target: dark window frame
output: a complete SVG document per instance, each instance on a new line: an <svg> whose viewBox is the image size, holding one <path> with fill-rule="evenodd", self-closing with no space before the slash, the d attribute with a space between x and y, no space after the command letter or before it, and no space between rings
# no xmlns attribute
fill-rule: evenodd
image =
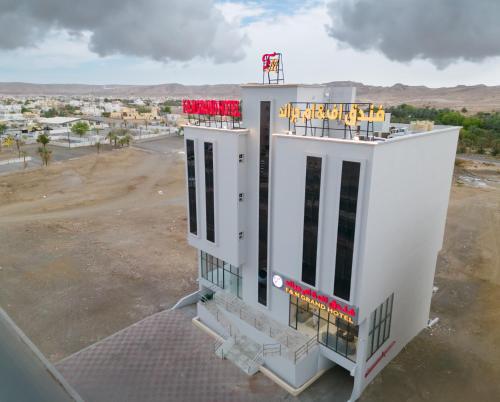
<svg viewBox="0 0 500 402"><path fill-rule="evenodd" d="M260 101L260 130L259 135L260 139L259 146L259 197L258 238L258 302L267 307L268 275L268 219L269 197L269 165L270 143L271 109L271 101Z"/></svg>
<svg viewBox="0 0 500 402"><path fill-rule="evenodd" d="M392 317L394 298L394 292L384 302L373 311L370 317L370 324L368 338L368 355L367 360L369 360L384 344L390 337L390 333L392 321Z"/></svg>
<svg viewBox="0 0 500 402"><path fill-rule="evenodd" d="M214 163L214 142L204 142L204 151L205 173L205 204L206 226L206 239L211 242L215 243L215 204Z"/></svg>
<svg viewBox="0 0 500 402"><path fill-rule="evenodd" d="M241 299L242 297L242 277L241 268L234 266L203 251L200 251L201 273L202 278L203 278L214 284L222 289L231 289L227 286L229 282L226 277L236 279L236 296Z"/></svg>
<svg viewBox="0 0 500 402"><path fill-rule="evenodd" d="M302 268L301 281L314 287L316 286L317 257L318 251L319 222L322 176L323 158L319 156L307 156L306 161L306 173L304 193L303 247L302 252Z"/></svg>
<svg viewBox="0 0 500 402"><path fill-rule="evenodd" d="M334 295L344 300L349 301L351 296L352 272L354 256L354 248L356 229L356 217L358 209L359 195L359 189L361 174L361 163L354 161L343 161L342 166L341 180L339 200L339 208L337 238L335 264L334 287Z"/></svg>
<svg viewBox="0 0 500 402"><path fill-rule="evenodd" d="M196 162L195 141L192 139L186 139L186 157L187 169L188 191L188 202L189 224L189 232L194 235L198 235L197 214L197 205L196 178Z"/></svg>

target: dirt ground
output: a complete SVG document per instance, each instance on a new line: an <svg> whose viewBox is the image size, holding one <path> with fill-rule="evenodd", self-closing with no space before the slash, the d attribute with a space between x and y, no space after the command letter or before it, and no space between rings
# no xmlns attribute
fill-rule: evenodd
<svg viewBox="0 0 500 402"><path fill-rule="evenodd" d="M177 299L196 287L196 252L186 244L185 189L181 138L172 138L142 145L142 149L126 149L86 156L37 170L0 176L0 304L51 361L57 361L155 312L171 306ZM365 391L360 401L500 401L500 199L500 165L464 161L456 169L449 208L444 244L438 263L435 285L439 288L433 299L431 317L439 317L439 322L430 330L425 330L398 355Z"/></svg>
<svg viewBox="0 0 500 402"><path fill-rule="evenodd" d="M196 288L196 254L185 242L185 193L182 156L182 138L162 140L168 143L170 151L162 153L136 149L126 149L91 155L32 171L16 173L0 177L0 304L51 361L56 361L153 313L170 306L182 296Z"/></svg>

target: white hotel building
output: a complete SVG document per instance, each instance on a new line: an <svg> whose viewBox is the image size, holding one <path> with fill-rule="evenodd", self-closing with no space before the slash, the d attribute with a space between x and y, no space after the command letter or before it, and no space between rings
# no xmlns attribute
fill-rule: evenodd
<svg viewBox="0 0 500 402"><path fill-rule="evenodd" d="M294 393L298 393L333 365L340 365L352 379L352 401L356 400L371 381L428 323L437 255L442 246L459 127L436 126L425 132L413 133L407 130L388 137L390 115L386 115L384 122L373 123L371 134L364 134L370 123L362 122L350 130L341 123L310 120L308 130L280 116L280 108L290 103L303 109L320 104L353 105L355 88L326 88L320 85L242 85L242 128L220 128L192 125L185 126L188 226L188 243L199 250L199 297L197 322L219 335L217 354L233 361L250 375L260 370L271 376Z"/></svg>

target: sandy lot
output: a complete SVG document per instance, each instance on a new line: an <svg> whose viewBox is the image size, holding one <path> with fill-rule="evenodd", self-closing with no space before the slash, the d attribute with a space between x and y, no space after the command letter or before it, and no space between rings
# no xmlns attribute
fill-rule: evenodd
<svg viewBox="0 0 500 402"><path fill-rule="evenodd" d="M56 361L155 312L170 306L182 296L196 287L196 254L185 242L185 211L182 148L182 138L166 139L170 151L162 153L136 149L126 149L91 155L32 171L22 172L0 177L0 304L50 359Z"/></svg>
<svg viewBox="0 0 500 402"><path fill-rule="evenodd" d="M126 149L86 156L37 170L0 176L0 304L50 359L56 361L153 313L171 306L179 297L196 288L196 254L185 242L185 194L181 138L173 138L140 145L144 149ZM450 203L444 245L438 264L436 284L439 288L433 299L431 316L441 318L433 330L425 330L384 370L366 390L360 401L500 401L500 301L500 173L498 165L467 161L457 168Z"/></svg>

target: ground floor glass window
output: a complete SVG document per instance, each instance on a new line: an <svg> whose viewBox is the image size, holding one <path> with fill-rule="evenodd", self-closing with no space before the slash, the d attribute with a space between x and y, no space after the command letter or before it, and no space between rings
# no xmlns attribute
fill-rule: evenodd
<svg viewBox="0 0 500 402"><path fill-rule="evenodd" d="M356 361L356 353L358 337L358 326L353 325L332 314L327 311L304 301L294 296L290 296L290 308L289 325L293 328L308 335L317 337L318 342L334 351L352 361Z"/></svg>
<svg viewBox="0 0 500 402"><path fill-rule="evenodd" d="M226 290L240 298L241 298L242 280L240 268L232 265L205 252L201 251L200 253L201 267L201 276L219 287Z"/></svg>
<svg viewBox="0 0 500 402"><path fill-rule="evenodd" d="M383 345L390 336L390 332L392 317L394 294L392 294L370 315L370 325L368 343L368 356L367 360Z"/></svg>

